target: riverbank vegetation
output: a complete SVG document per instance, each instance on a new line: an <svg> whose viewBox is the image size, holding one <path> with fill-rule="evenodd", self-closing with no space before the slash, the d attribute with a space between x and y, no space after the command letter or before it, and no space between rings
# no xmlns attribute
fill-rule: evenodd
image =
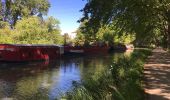
<svg viewBox="0 0 170 100"><path fill-rule="evenodd" d="M8 23L4 23L3 27L5 28L0 29L0 43L4 43L21 44L63 44L64 39L63 38L60 33L59 22L59 21L52 17L47 18L49 19L43 20L42 20L38 17L30 17L28 18L24 18L21 20L19 20L17 21L14 29L11 29Z"/></svg>
<svg viewBox="0 0 170 100"><path fill-rule="evenodd" d="M15 44L63 44L63 38L60 33L61 33L61 31L59 25L60 24L58 20L53 17L49 17L45 19L43 17L48 14L47 13L50 6L50 4L48 0L25 0L27 1L21 0L3 0L5 1L0 1L0 43L4 43L4 44L8 43Z"/></svg>
<svg viewBox="0 0 170 100"><path fill-rule="evenodd" d="M149 0L151 1L145 0L137 0L139 1L133 0L118 0L120 1L114 0L110 0L106 2L104 1L106 0L88 0L86 5L85 6L82 10L84 16L79 20L81 22L86 24L81 27L85 33L87 37L89 35L93 37L95 37L98 32L101 28L105 28L110 27L116 32L114 33L121 36L123 32L124 33L128 35L133 35L135 36L135 40L133 41L134 45L138 46L153 47L157 46L161 46L165 48L170 48L170 1L168 0Z"/></svg>
<svg viewBox="0 0 170 100"><path fill-rule="evenodd" d="M73 91L67 93L65 97L67 100L79 100L83 98L85 100L143 100L144 98L143 83L142 85L143 69L144 63L147 56L151 54L151 50L147 49L142 49L144 50L138 50L132 53L129 57L125 56L113 61L113 63L109 67L108 69L103 71L99 74L98 74L94 77L87 77L82 83L78 83L74 82L73 83L74 86Z"/></svg>
<svg viewBox="0 0 170 100"><path fill-rule="evenodd" d="M170 9L169 5L170 1L168 0L152 0L148 2L147 0L141 0L137 1L133 0L123 0L125 1L109 0L107 3L103 0L98 1L98 0L88 0L84 8L82 7L83 16L79 21L81 24L77 31L77 38L70 42L74 42L75 45L89 44L92 42L101 41L112 45L120 43L125 44L134 44L135 46L146 47L152 47L161 46L165 48L170 48ZM45 44L56 43L60 44L62 39L58 34L58 27L57 32L53 31L54 32L49 32L51 25L42 24L39 26L35 26L35 32L29 31L32 27L22 26L27 27L27 31L22 28L19 28L17 24L25 20L29 20L29 22L33 21L30 17L36 16L45 23L46 23L43 18L47 14L50 7L50 4L48 0L25 0L27 1L21 0L3 0L0 4L0 30L1 28L0 35L5 38L0 39L0 43L27 43L32 44L43 43ZM14 38L19 40L13 41L13 37L11 38L10 34L19 33L26 36L21 37L27 38L23 41L22 39ZM42 34L42 37L36 34L40 33L34 33L39 31L41 25L42 33L47 32L49 36ZM36 36L38 38L30 37L34 39L31 42L27 37L28 33L32 36ZM34 22L29 24L35 24ZM51 40L55 38L57 40ZM10 33L14 30L15 32ZM24 30L25 32L20 32ZM37 24L41 22L37 22Z"/></svg>
<svg viewBox="0 0 170 100"><path fill-rule="evenodd" d="M117 35L116 30L114 30L112 26L102 27L98 30L98 32L94 34L93 32L91 33L83 29L85 28L82 28L86 26L82 24L86 24L82 22L80 26L77 31L77 35L75 39L74 40L75 45L82 45L86 44L85 45L95 42L101 42L106 43L111 46L113 46L113 45L121 43L122 44L132 44L135 39L135 35L131 34L121 33L122 34L118 34Z"/></svg>

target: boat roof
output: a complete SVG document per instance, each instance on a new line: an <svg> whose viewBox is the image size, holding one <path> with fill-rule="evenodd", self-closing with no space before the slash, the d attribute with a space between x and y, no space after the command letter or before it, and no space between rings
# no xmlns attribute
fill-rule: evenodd
<svg viewBox="0 0 170 100"><path fill-rule="evenodd" d="M0 45L4 45L17 46L32 46L30 47L34 46L37 47L35 46L39 47L41 46L48 47L46 46L53 47L51 46L63 47L62 45L50 44L0 44Z"/></svg>

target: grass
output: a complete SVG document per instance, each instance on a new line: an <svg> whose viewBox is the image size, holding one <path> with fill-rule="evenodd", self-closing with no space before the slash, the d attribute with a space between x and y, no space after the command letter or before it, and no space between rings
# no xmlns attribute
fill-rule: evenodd
<svg viewBox="0 0 170 100"><path fill-rule="evenodd" d="M130 57L123 57L112 63L108 70L102 71L104 72L100 74L96 77L90 77L81 83L78 83L74 82L74 86L73 91L67 93L63 98L66 100L143 100L144 98L144 94L142 82L143 72L143 67L145 60L147 57L147 56L151 54L151 50L147 49L141 49L141 50L134 51Z"/></svg>

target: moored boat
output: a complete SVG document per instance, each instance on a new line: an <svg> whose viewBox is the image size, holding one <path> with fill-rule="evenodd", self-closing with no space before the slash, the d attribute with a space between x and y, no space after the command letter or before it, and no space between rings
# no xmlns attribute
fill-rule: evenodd
<svg viewBox="0 0 170 100"><path fill-rule="evenodd" d="M46 60L52 59L56 59L60 57L64 52L64 48L62 46L54 45L37 45L21 44L0 44L0 61L14 62L29 61Z"/></svg>
<svg viewBox="0 0 170 100"><path fill-rule="evenodd" d="M64 54L84 54L84 50L82 46L64 46Z"/></svg>
<svg viewBox="0 0 170 100"><path fill-rule="evenodd" d="M65 54L98 54L101 53L99 54L107 53L108 53L108 52L110 48L109 46L64 46L64 50Z"/></svg>
<svg viewBox="0 0 170 100"><path fill-rule="evenodd" d="M119 43L120 44L116 44L112 46L112 50L116 51L120 51L133 50L134 48L135 47L131 44L127 44L127 45Z"/></svg>

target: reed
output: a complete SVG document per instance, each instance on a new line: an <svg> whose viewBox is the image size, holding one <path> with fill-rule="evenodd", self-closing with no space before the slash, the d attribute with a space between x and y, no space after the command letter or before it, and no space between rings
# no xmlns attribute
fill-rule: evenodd
<svg viewBox="0 0 170 100"><path fill-rule="evenodd" d="M63 98L66 100L143 100L144 98L144 94L142 82L143 72L143 67L145 60L147 57L147 56L151 54L151 50L147 49L141 49L143 50L138 50L134 51L130 57L124 57L120 58L115 62L114 60L113 62L109 68L109 70L104 70L106 71L101 72L101 74L94 78L95 77L89 77L84 81L80 83L74 84L74 87L72 91L67 93Z"/></svg>

